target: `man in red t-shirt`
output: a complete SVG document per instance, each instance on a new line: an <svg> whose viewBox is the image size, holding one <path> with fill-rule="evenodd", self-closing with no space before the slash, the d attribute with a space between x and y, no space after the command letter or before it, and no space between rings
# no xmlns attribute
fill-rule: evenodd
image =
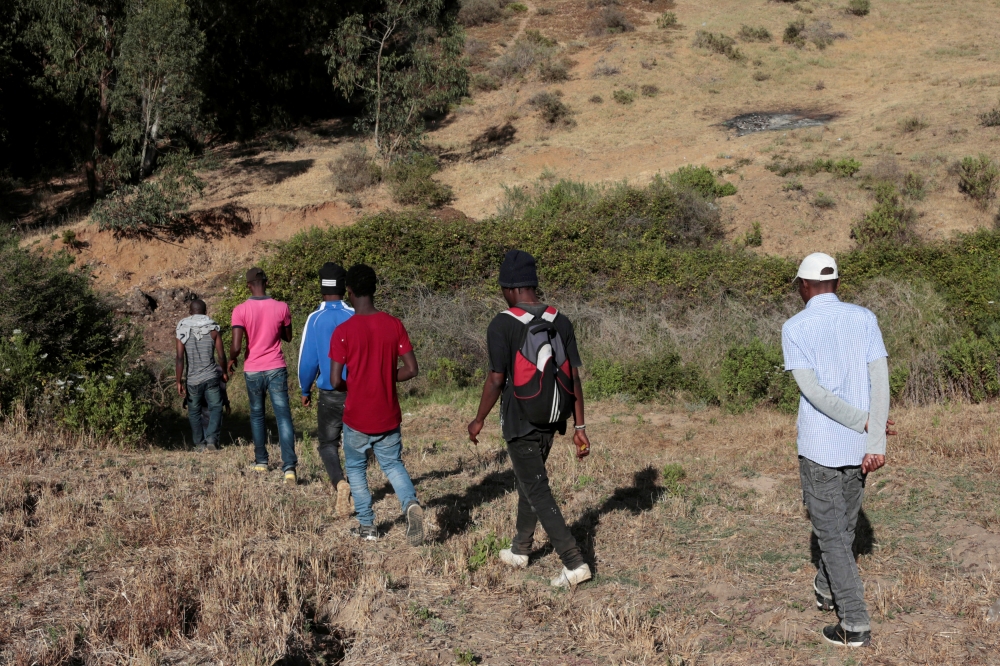
<svg viewBox="0 0 1000 666"><path fill-rule="evenodd" d="M250 420L255 449L255 470L266 473L269 463L265 423L265 396L269 395L278 429L285 483L295 485L297 460L294 447L294 434L287 388L287 369L281 347L281 341L292 341L291 319L288 304L267 297L267 277L262 269L254 267L247 271L246 280L252 297L234 308L231 319L232 339L228 368L230 377L235 370L245 337L247 344L244 366L244 376L250 407Z"/></svg>
<svg viewBox="0 0 1000 666"><path fill-rule="evenodd" d="M374 307L373 299L376 288L376 274L371 267L358 263L347 272L346 281L347 292L355 312L353 316L338 326L331 337L330 354L331 361L330 378L338 378L335 390L347 392L343 416L343 444L346 470L360 525L355 531L363 539L376 540L378 536L367 477L367 452L370 448L395 491L407 521L406 538L411 545L420 545L423 540L422 509L417 500L414 486L401 458L401 412L395 384L418 376L418 366L407 332L400 320ZM343 379L343 367L347 368L347 381Z"/></svg>

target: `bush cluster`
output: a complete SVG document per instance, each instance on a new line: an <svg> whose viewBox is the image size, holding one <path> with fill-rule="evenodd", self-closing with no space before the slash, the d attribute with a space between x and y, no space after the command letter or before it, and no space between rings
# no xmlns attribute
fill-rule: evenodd
<svg viewBox="0 0 1000 666"><path fill-rule="evenodd" d="M849 0L847 7L847 12L857 16L867 16L870 12L870 0Z"/></svg>
<svg viewBox="0 0 1000 666"><path fill-rule="evenodd" d="M91 218L98 223L101 230L110 230L125 236L144 233L173 224L187 210L190 199L201 192L203 185L189 165L187 153L170 155L158 172L157 178L133 184L123 184L110 196L97 202L92 210Z"/></svg>
<svg viewBox="0 0 1000 666"><path fill-rule="evenodd" d="M987 154L981 154L976 157L964 157L958 165L959 181L959 190L970 197L980 208L986 209L991 201L995 198L1000 180L1000 167Z"/></svg>
<svg viewBox="0 0 1000 666"><path fill-rule="evenodd" d="M412 153L393 162L390 166L386 175L394 201L401 204L433 208L441 206L452 200L453 194L450 187L434 180L431 176L441 170L435 156L424 153Z"/></svg>
<svg viewBox="0 0 1000 666"><path fill-rule="evenodd" d="M876 206L852 227L850 236L862 246L870 246L885 243L909 243L913 238L913 225L916 219L915 210L903 206L898 190L894 184L886 180L875 185L874 190Z"/></svg>
<svg viewBox="0 0 1000 666"><path fill-rule="evenodd" d="M695 366L682 364L679 354L669 352L658 356L628 361L621 361L604 358L595 359L587 368L586 394L598 398L616 397L638 401L648 401L662 395L685 392L700 400L714 401L716 397Z"/></svg>
<svg viewBox="0 0 1000 666"><path fill-rule="evenodd" d="M847 158L836 160L819 158L811 162L800 162L794 161L782 162L779 157L775 156L773 161L764 168L780 176L796 175L804 173L811 176L821 172L831 173L839 177L850 178L860 171L862 164L853 158Z"/></svg>
<svg viewBox="0 0 1000 666"><path fill-rule="evenodd" d="M592 36L600 36L604 35L631 32L635 30L635 26L621 10L611 6L606 6L600 12L592 21L588 30L588 34Z"/></svg>
<svg viewBox="0 0 1000 666"><path fill-rule="evenodd" d="M329 163L328 167L332 174L337 191L347 193L354 193L376 185L382 180L382 171L379 165L368 156L366 149L362 146L355 144L350 147L336 160Z"/></svg>
<svg viewBox="0 0 1000 666"><path fill-rule="evenodd" d="M12 240L0 238L0 413L8 413L15 403L21 403L33 418L110 438L116 443L133 444L145 433L151 387L151 378L139 363L142 342L115 314L111 305L91 290L87 271L70 271L72 260L66 254L47 257L23 250Z"/></svg>
<svg viewBox="0 0 1000 666"><path fill-rule="evenodd" d="M724 55L730 60L739 61L743 61L746 57L736 46L736 41L732 38L720 33L713 33L702 30L698 30L694 39L693 45L698 48L703 48L716 53Z"/></svg>
<svg viewBox="0 0 1000 666"><path fill-rule="evenodd" d="M797 409L799 401L799 391L791 375L785 372L782 352L779 347L767 345L755 338L749 344L733 346L727 351L721 367L721 383L723 387L724 404L731 412L744 412L766 402L784 412L792 413Z"/></svg>
<svg viewBox="0 0 1000 666"><path fill-rule="evenodd" d="M770 42L772 38L771 34L765 27L753 27L745 25L742 25L738 34L741 39L746 42Z"/></svg>
<svg viewBox="0 0 1000 666"><path fill-rule="evenodd" d="M505 8L511 4L511 0L463 0L457 16L459 23L466 27L472 27L496 21L503 17Z"/></svg>
<svg viewBox="0 0 1000 666"><path fill-rule="evenodd" d="M540 116L544 122L550 126L562 125L567 127L575 124L571 117L571 112L569 108L561 99L561 93L555 92L543 91L531 97L528 101L530 105L539 111Z"/></svg>

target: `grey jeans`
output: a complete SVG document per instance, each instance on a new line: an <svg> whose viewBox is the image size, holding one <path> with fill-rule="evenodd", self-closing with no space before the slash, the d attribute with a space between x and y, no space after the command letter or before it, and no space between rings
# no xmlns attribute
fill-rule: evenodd
<svg viewBox="0 0 1000 666"><path fill-rule="evenodd" d="M842 627L848 631L870 631L870 619L864 599L864 589L853 553L855 530L863 499L865 478L859 466L828 468L800 456L800 474L804 502L810 517L813 532L817 538L821 556L815 583L820 594L833 599Z"/></svg>
<svg viewBox="0 0 1000 666"><path fill-rule="evenodd" d="M346 392L328 391L320 389L317 408L318 430L318 452L331 481L335 486L340 481L345 479L339 456L340 441L343 428L343 414L346 397Z"/></svg>

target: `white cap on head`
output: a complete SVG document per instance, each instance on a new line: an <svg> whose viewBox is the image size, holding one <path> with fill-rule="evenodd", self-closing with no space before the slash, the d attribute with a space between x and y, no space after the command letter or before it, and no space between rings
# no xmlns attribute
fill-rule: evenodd
<svg viewBox="0 0 1000 666"><path fill-rule="evenodd" d="M825 281L838 279L839 275L837 264L834 258L824 253L817 252L809 255L803 259L798 269L797 278L820 281ZM832 272L828 271L824 272L825 269L832 269Z"/></svg>

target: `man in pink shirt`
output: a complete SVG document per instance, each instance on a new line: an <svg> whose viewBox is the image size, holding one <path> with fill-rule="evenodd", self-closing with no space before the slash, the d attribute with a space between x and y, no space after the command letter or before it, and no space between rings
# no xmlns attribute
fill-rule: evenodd
<svg viewBox="0 0 1000 666"><path fill-rule="evenodd" d="M269 395L277 424L285 483L295 485L297 460L294 447L294 432L290 410L287 385L287 369L281 347L281 341L291 342L292 332L290 312L287 304L273 299L266 295L267 277L262 269L254 267L247 271L246 281L252 296L233 310L231 322L233 331L228 368L231 377L238 362L245 336L247 343L244 367L244 374L250 407L250 420L255 449L255 471L267 472L269 462L265 424L265 395Z"/></svg>

